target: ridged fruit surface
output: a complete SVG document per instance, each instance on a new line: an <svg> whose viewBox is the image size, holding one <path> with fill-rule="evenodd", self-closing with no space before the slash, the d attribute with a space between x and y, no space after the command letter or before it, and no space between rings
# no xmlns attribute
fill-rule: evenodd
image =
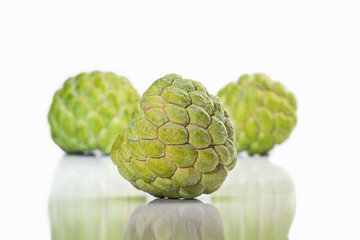
<svg viewBox="0 0 360 240"><path fill-rule="evenodd" d="M113 145L111 155L113 161L118 167L120 174L137 188L158 197L181 198L193 198L202 194L209 194L215 191L221 186L227 175L227 171L232 169L236 162L236 150L234 144L234 130L229 115L223 107L220 99L209 94L202 84L192 80L184 79L176 74L170 74L155 81L144 94L141 99L141 108L133 113L131 122L125 131L120 134Z"/></svg>
<svg viewBox="0 0 360 240"><path fill-rule="evenodd" d="M297 105L294 95L286 90L284 86L279 82L274 82L266 74L257 74L251 75L245 74L240 77L237 82L232 82L219 91L218 95L221 99L225 107L230 114L234 124L235 130L235 144L238 152L247 151L249 155L258 154L263 155L267 153L277 144L284 142L290 135L297 121L296 111Z"/></svg>
<svg viewBox="0 0 360 240"><path fill-rule="evenodd" d="M66 80L62 88L57 91L54 95L53 100L48 116L48 120L50 124L52 138L56 144L68 153L80 153L99 149L105 154L109 154L113 142L119 133L126 128L130 120L131 113L136 110L140 100L140 96L125 77L120 77L113 73L96 71L89 73L82 73Z"/></svg>

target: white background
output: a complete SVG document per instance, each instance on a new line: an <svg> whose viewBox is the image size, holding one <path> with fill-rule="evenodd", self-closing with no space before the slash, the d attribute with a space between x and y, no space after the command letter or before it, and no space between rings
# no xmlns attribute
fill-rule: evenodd
<svg viewBox="0 0 360 240"><path fill-rule="evenodd" d="M270 160L288 171L294 180L297 194L297 210L290 234L290 239L359 239L360 195L359 191L360 175L359 139L360 131L359 97L360 65L360 7L357 1L317 1L313 0L291 1L126 1L39 1L12 1L2 0L0 4L0 142L1 155L0 176L0 239L50 239L50 233L47 209L48 196L55 170L64 153L51 141L47 119L47 114L53 94L67 77L75 75L80 72L96 70L111 71L129 78L141 94L153 81L166 74L174 72L203 83L214 94L225 84L235 80L243 73L262 72L281 82L296 95L298 102L298 123L291 137L283 144L271 152Z"/></svg>

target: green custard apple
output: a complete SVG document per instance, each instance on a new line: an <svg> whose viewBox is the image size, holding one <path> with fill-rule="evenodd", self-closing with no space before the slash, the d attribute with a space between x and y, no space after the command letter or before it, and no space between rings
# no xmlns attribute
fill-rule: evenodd
<svg viewBox="0 0 360 240"><path fill-rule="evenodd" d="M234 124L235 130L235 144L238 152L247 151L249 155L257 154L264 155L268 153L275 145L284 142L290 135L297 121L296 111L297 105L296 100L293 94L287 91L281 83L272 81L266 74L256 74L252 75L244 74L239 78L237 82L232 82L219 91L218 94L230 114Z"/></svg>
<svg viewBox="0 0 360 240"><path fill-rule="evenodd" d="M206 204L198 200L172 200L156 199L146 205L139 205L132 214L129 220L127 229L124 236L124 239L160 239L203 240L225 240L224 227L221 219L221 215L217 208L208 203Z"/></svg>
<svg viewBox="0 0 360 240"><path fill-rule="evenodd" d="M204 193L209 194L219 189L227 175L227 171L232 169L236 162L236 149L234 143L234 129L229 115L223 107L219 98L209 94L202 84L193 80L185 79L176 74L170 74L155 81L142 96L139 110L135 111L132 115L130 125L117 138L112 146L111 157L121 175L137 188L157 197L180 198L193 198Z"/></svg>
<svg viewBox="0 0 360 240"><path fill-rule="evenodd" d="M52 138L56 144L62 148L65 152L72 153L81 153L99 149L105 154L109 154L112 144L116 137L129 123L131 113L136 110L140 100L140 96L125 77L120 77L113 73L96 71L89 73L82 73L66 80L62 88L54 94L53 101L48 116L48 120L50 124Z"/></svg>

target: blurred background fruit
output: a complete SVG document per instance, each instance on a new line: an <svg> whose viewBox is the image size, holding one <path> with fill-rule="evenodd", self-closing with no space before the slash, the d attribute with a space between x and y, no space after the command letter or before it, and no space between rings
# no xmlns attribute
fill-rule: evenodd
<svg viewBox="0 0 360 240"><path fill-rule="evenodd" d="M296 111L297 105L294 95L286 90L284 86L279 82L274 82L266 74L254 74L252 75L244 74L235 82L230 83L219 91L218 95L221 99L225 107L230 114L235 128L236 146L238 152L247 151L249 155L258 154L264 155L273 148L275 144L279 144L285 141L290 135L297 121Z"/></svg>
<svg viewBox="0 0 360 240"><path fill-rule="evenodd" d="M48 116L48 120L50 125L52 140L67 153L80 153L99 149L106 154L110 154L111 145L121 130L125 129L129 122L131 113L138 107L140 97L136 91L125 77L120 77L111 72L103 72L96 71L89 73L81 73L66 80L62 88L57 91L54 95L53 100Z"/></svg>

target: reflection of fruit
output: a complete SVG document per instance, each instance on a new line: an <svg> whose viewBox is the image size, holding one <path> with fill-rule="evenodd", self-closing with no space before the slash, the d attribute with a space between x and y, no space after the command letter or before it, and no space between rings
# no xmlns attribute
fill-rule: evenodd
<svg viewBox="0 0 360 240"><path fill-rule="evenodd" d="M141 109L132 114L132 120L127 129L120 134L113 145L111 156L113 161L118 167L120 174L137 188L156 196L161 197L177 198L181 197L188 198L193 198L204 193L208 194L214 192L221 186L227 175L227 171L232 169L236 162L236 150L233 142L234 138L233 127L229 115L223 107L219 98L210 95L200 83L192 80L184 79L180 76L175 74L170 74L155 81L143 95L141 101Z"/></svg>
<svg viewBox="0 0 360 240"><path fill-rule="evenodd" d="M259 74L249 75L245 74L240 77L238 81L229 84L219 91L218 95L222 100L226 109L229 111L235 127L236 147L239 152L245 150L251 155L256 154L265 154L273 148L275 144L280 144L288 138L297 121L296 114L296 101L293 94L286 91L283 85L279 82L272 82L269 77L263 74Z"/></svg>
<svg viewBox="0 0 360 240"><path fill-rule="evenodd" d="M228 177L222 188L212 195L212 203L218 208L222 215L225 228L226 239L246 240L251 239L263 240L267 239L286 240L295 214L295 193L293 183L289 175L281 169L273 165L265 158L239 159L237 165Z"/></svg>
<svg viewBox="0 0 360 240"><path fill-rule="evenodd" d="M167 200L157 199L148 204L137 207L130 218L127 230L125 235L125 239L175 239L198 240L220 240L225 239L224 235L223 226L220 213L212 204L205 204L197 200Z"/></svg>
<svg viewBox="0 0 360 240"><path fill-rule="evenodd" d="M127 223L133 210L139 205L146 203L146 195L139 191L134 190L126 181L118 181L118 175L112 168L108 168L108 162L112 164L109 157L100 159L101 158L82 156L65 156L61 161L50 196L49 209L52 240L116 240L123 239ZM116 182L114 179L115 174Z"/></svg>
<svg viewBox="0 0 360 240"><path fill-rule="evenodd" d="M54 95L52 104L48 115L48 119L50 124L52 137L55 143L61 147L66 152L73 153L89 151L99 149L105 154L109 154L111 145L120 131L124 129L129 122L130 115L136 108L140 98L136 91L125 77L121 77L109 72L104 73L96 71L90 73L82 73L74 77L67 79L62 89L58 90Z"/></svg>
<svg viewBox="0 0 360 240"><path fill-rule="evenodd" d="M104 198L64 199L58 199L50 202L49 207L51 226L51 230L52 240L117 240L126 239L124 236L126 229L126 225L132 212L137 206L146 202L145 196L144 198L116 198L108 199Z"/></svg>

